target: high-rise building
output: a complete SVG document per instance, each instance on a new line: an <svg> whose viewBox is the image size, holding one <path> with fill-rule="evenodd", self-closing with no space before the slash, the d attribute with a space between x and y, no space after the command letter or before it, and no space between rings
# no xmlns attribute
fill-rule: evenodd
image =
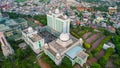
<svg viewBox="0 0 120 68"><path fill-rule="evenodd" d="M47 25L53 29L61 33L64 32L65 33L69 33L70 25L70 20L66 15L62 15L64 14L58 10L60 9L55 9L55 11L51 12L53 11L49 11L49 13L47 15Z"/></svg>

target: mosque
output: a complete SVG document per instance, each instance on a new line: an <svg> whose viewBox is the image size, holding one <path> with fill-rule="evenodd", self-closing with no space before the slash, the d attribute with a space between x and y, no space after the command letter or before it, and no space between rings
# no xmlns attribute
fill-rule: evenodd
<svg viewBox="0 0 120 68"><path fill-rule="evenodd" d="M83 38L77 39L74 37L69 33L70 25L70 21L69 17L68 17L62 13L59 9L54 9L56 10L50 10L47 14L47 26L43 27L38 31L33 30L30 26L29 28L22 31L23 38L27 44L31 45L30 46L36 54L38 54L42 51L53 61L54 61L56 65L62 64L61 63L62 59L66 56L67 57L71 60L73 66L76 63L81 64L79 65L83 66L85 62L86 63L88 56L88 54L84 52L86 51L82 46L84 41L81 39Z"/></svg>

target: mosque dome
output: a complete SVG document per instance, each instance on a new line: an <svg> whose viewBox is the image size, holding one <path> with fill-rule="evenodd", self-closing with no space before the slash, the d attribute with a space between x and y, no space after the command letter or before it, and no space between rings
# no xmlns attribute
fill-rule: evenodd
<svg viewBox="0 0 120 68"><path fill-rule="evenodd" d="M48 48L48 44L46 44L44 45L46 49Z"/></svg>
<svg viewBox="0 0 120 68"><path fill-rule="evenodd" d="M59 9L57 9L59 8L55 9L55 13L58 14L59 13Z"/></svg>
<svg viewBox="0 0 120 68"><path fill-rule="evenodd" d="M60 59L60 57L61 57L59 53L56 54L56 59Z"/></svg>
<svg viewBox="0 0 120 68"><path fill-rule="evenodd" d="M83 41L81 37L79 40L82 41Z"/></svg>
<svg viewBox="0 0 120 68"><path fill-rule="evenodd" d="M64 41L68 41L69 39L69 34L67 33L62 33L60 36L60 40Z"/></svg>
<svg viewBox="0 0 120 68"><path fill-rule="evenodd" d="M31 27L29 27L28 30L29 33L33 32L33 28Z"/></svg>

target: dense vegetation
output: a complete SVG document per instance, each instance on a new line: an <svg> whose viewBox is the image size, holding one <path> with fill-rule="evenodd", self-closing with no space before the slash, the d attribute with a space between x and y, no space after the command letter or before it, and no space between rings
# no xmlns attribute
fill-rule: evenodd
<svg viewBox="0 0 120 68"><path fill-rule="evenodd" d="M72 63L69 58L65 57L62 59L62 62L60 66L57 66L48 56L43 53L41 57L43 62L44 62L48 63L51 67L52 68L73 68Z"/></svg>
<svg viewBox="0 0 120 68"><path fill-rule="evenodd" d="M85 1L86 2L91 2L89 3L94 2L100 2L102 0L75 0L79 2Z"/></svg>
<svg viewBox="0 0 120 68"><path fill-rule="evenodd" d="M105 66L107 63L111 55L113 54L114 50L113 48L108 48L106 51L104 56L100 58L102 59L99 60L99 63L103 66L101 67L105 67Z"/></svg>
<svg viewBox="0 0 120 68"><path fill-rule="evenodd" d="M120 29L119 27L116 31L116 34L113 36L112 41L115 45L116 53L112 56L114 60L113 64L114 63L116 67L117 68L119 68L120 66L120 58L119 60L120 56Z"/></svg>
<svg viewBox="0 0 120 68"><path fill-rule="evenodd" d="M93 6L92 9L93 7L94 11L99 11L108 12L108 7L110 6L98 6L100 7Z"/></svg>
<svg viewBox="0 0 120 68"><path fill-rule="evenodd" d="M6 59L4 61L0 62L1 66L0 67L3 68L40 68L40 67L37 63L33 63L36 62L36 56L28 45L26 48L27 49L23 49L25 50L19 48L18 45L20 43L24 41L21 40L16 42L12 41L9 40L10 43L13 43L11 45L15 51L15 54L10 56Z"/></svg>
<svg viewBox="0 0 120 68"><path fill-rule="evenodd" d="M94 62L91 67L92 68L101 68L100 64Z"/></svg>
<svg viewBox="0 0 120 68"><path fill-rule="evenodd" d="M84 41L83 46L86 50L87 49L91 48L91 45L85 42Z"/></svg>
<svg viewBox="0 0 120 68"><path fill-rule="evenodd" d="M100 51L102 48L104 44L104 43L108 42L111 38L111 36L108 36L104 39L103 39L97 48L92 50L92 51L93 54L97 54L99 51L100 53Z"/></svg>
<svg viewBox="0 0 120 68"><path fill-rule="evenodd" d="M8 14L11 19L24 18L31 18L38 21L44 25L48 24L47 23L47 19L46 15L39 15L29 16L31 15L18 14L10 12L4 12L2 13Z"/></svg>

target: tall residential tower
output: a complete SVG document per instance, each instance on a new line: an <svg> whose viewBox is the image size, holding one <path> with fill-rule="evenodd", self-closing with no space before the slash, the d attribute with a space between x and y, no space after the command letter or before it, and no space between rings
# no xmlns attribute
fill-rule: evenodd
<svg viewBox="0 0 120 68"><path fill-rule="evenodd" d="M65 33L69 33L70 25L70 20L66 15L62 15L64 14L58 10L60 9L55 9L55 11L51 12L53 11L49 11L49 13L47 15L47 25L53 29L61 33L64 32Z"/></svg>

